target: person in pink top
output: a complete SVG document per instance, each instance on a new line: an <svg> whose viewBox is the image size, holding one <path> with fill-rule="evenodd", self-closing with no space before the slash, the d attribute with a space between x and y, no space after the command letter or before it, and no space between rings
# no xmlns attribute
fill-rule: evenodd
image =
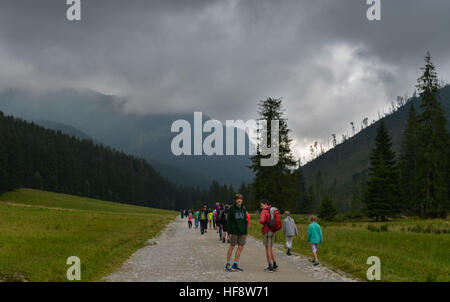
<svg viewBox="0 0 450 302"><path fill-rule="evenodd" d="M190 230L192 227L192 213L189 213L188 220L188 226Z"/></svg>

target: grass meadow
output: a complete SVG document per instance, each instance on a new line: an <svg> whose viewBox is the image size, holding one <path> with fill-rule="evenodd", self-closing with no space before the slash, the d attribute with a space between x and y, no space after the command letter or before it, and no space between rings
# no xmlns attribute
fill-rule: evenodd
<svg viewBox="0 0 450 302"><path fill-rule="evenodd" d="M378 256L381 261L381 281L450 281L450 220L438 219L429 220L409 219L401 219L385 222L372 222L368 221L354 222L318 222L322 227L324 243L319 246L319 260L327 266L347 272L363 281L367 280L366 272L369 267L366 263L368 256ZM299 236L294 237L292 251L297 252L312 258L312 252L307 240L308 217L304 215L293 215L299 231ZM259 222L259 215L253 215L249 234L262 239ZM283 234L280 230L277 234L277 243L281 243L285 247Z"/></svg>
<svg viewBox="0 0 450 302"><path fill-rule="evenodd" d="M29 281L67 281L66 272L69 267L66 263L66 259L70 256L78 256L81 261L81 281L99 281L103 277L117 269L120 265L138 249L144 246L149 239L157 235L177 214L176 212L115 203L86 198L29 189L22 189L0 195L0 280L17 281L18 275Z"/></svg>

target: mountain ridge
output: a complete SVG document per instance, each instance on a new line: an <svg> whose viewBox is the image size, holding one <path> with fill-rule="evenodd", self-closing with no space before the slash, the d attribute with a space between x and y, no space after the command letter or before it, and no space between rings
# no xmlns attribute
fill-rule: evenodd
<svg viewBox="0 0 450 302"><path fill-rule="evenodd" d="M364 181L364 176L369 164L369 155L374 145L374 141L376 133L376 128L381 120L378 120L330 150L313 160L302 166L303 173L308 187L315 185L318 173L320 172L324 187L328 190L334 191L337 205L340 211L344 212L350 210L353 196L357 185ZM412 97L406 104L391 114L382 118L392 138L393 148L397 155L401 145L401 141L408 117L409 108L413 103L416 110L420 111L420 97ZM446 114L448 128L450 129L450 84L440 89L440 102Z"/></svg>

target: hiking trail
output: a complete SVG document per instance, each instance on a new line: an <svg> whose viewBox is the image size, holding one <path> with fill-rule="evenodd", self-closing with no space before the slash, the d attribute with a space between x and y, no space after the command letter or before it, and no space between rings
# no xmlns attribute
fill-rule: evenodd
<svg viewBox="0 0 450 302"><path fill-rule="evenodd" d="M274 281L283 282L299 282L332 281L342 282L354 280L336 272L322 265L313 266L306 256L295 254L288 256L279 247L281 242L277 243L275 250L277 257L278 270L273 273L263 272L267 265L264 248L261 241L249 236L239 262L245 272L229 272L225 270L226 255L229 244L220 241L216 230L210 229L202 236L199 229L188 229L187 219L177 216L161 233L158 237L150 239L147 245L134 253L117 271L104 278L105 281L147 281L154 282L158 281L167 282L226 282L230 281L239 282L270 282Z"/></svg>

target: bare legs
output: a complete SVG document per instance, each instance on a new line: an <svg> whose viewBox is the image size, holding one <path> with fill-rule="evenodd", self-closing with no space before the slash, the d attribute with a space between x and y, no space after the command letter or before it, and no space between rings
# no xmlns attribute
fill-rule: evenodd
<svg viewBox="0 0 450 302"><path fill-rule="evenodd" d="M271 263L276 262L276 257L274 252L273 251L272 246L266 246L266 255L268 263L269 264L273 264Z"/></svg>
<svg viewBox="0 0 450 302"><path fill-rule="evenodd" d="M235 256L235 262L238 262L241 254L244 247L244 246L239 245L236 251ZM227 254L227 262L230 262L232 257L233 249L234 251L235 246L231 245L230 244Z"/></svg>

